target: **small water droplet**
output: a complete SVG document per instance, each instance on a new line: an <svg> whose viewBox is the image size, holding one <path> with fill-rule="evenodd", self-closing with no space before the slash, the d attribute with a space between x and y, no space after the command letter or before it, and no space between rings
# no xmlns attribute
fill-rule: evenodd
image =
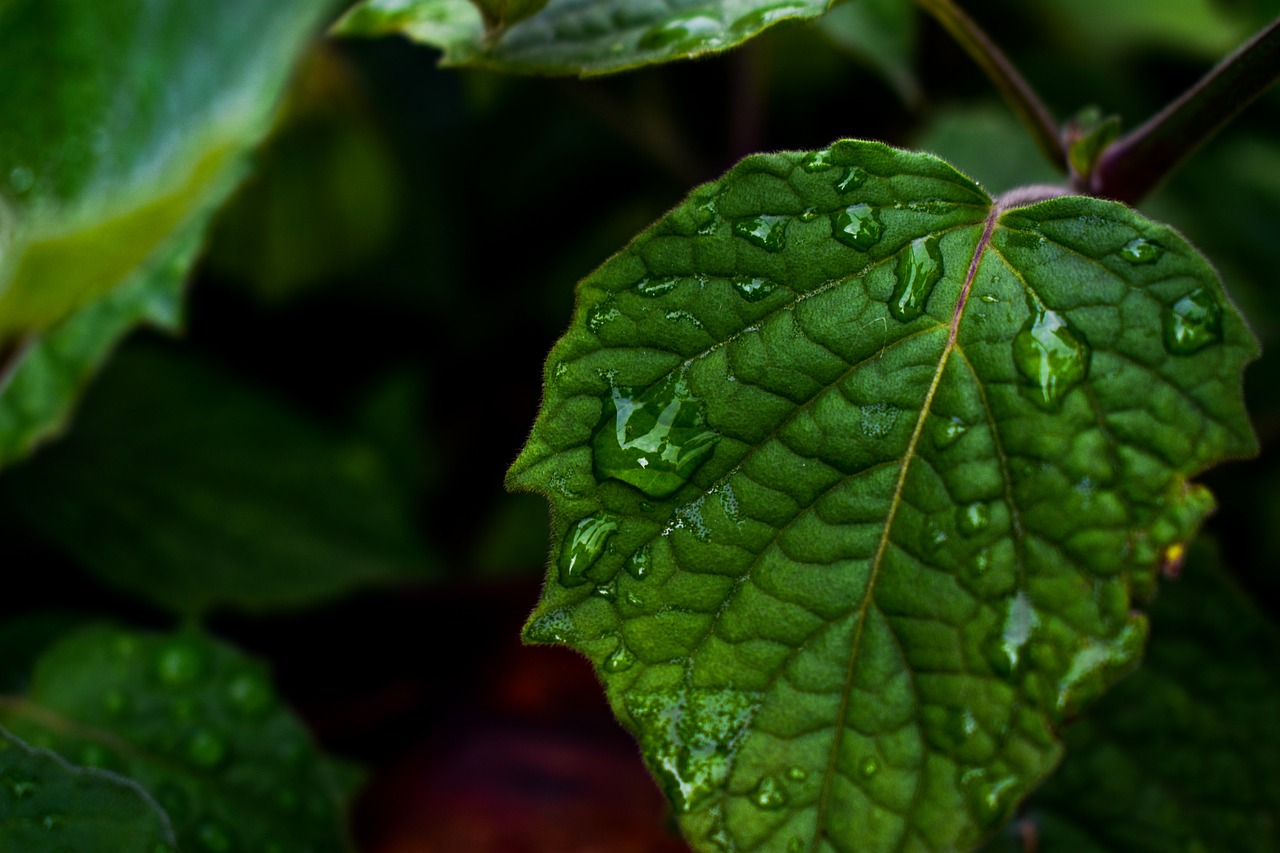
<svg viewBox="0 0 1280 853"><path fill-rule="evenodd" d="M884 229L878 217L878 213L868 203L853 204L831 216L833 235L841 243L861 251L866 251L872 248L880 239Z"/></svg>
<svg viewBox="0 0 1280 853"><path fill-rule="evenodd" d="M943 261L937 236L930 235L913 241L908 248L900 254L896 268L896 283L889 301L889 312L899 322L908 322L917 318L924 312L927 301L934 288L943 276Z"/></svg>
<svg viewBox="0 0 1280 853"><path fill-rule="evenodd" d="M199 729L193 735L188 743L186 751L187 758L194 766L207 770L212 770L221 765L228 755L228 746L223 739L208 729Z"/></svg>
<svg viewBox="0 0 1280 853"><path fill-rule="evenodd" d="M973 536L990 526L990 508L984 502L974 502L966 506L957 508L956 527L962 535Z"/></svg>
<svg viewBox="0 0 1280 853"><path fill-rule="evenodd" d="M778 252L784 248L788 217L763 214L736 221L733 226L734 234L759 248L772 252Z"/></svg>
<svg viewBox="0 0 1280 853"><path fill-rule="evenodd" d="M603 554L609 537L618 530L618 522L611 516L600 511L581 519L571 527L566 535L559 559L559 582L566 587L580 586L587 581L586 572Z"/></svg>
<svg viewBox="0 0 1280 853"><path fill-rule="evenodd" d="M875 756L866 756L861 761L859 765L859 771L865 777L873 777L880 769L880 762Z"/></svg>
<svg viewBox="0 0 1280 853"><path fill-rule="evenodd" d="M1023 658L1022 653L1034 630L1039 626L1040 620L1027 595L1020 591L1008 601L1004 623L996 640L996 645L990 661L997 673L1003 676L1012 676L1017 673Z"/></svg>
<svg viewBox="0 0 1280 853"><path fill-rule="evenodd" d="M762 809L779 809L787 803L787 796L780 783L774 776L766 775L760 779L752 793L752 801Z"/></svg>
<svg viewBox="0 0 1280 853"><path fill-rule="evenodd" d="M799 217L802 222L811 222L817 219L822 214L816 207L809 207L802 212Z"/></svg>
<svg viewBox="0 0 1280 853"><path fill-rule="evenodd" d="M655 298L670 292L679 284L679 278L672 276L646 277L635 285L635 290L642 296L648 298Z"/></svg>
<svg viewBox="0 0 1280 853"><path fill-rule="evenodd" d="M1193 353L1209 345L1222 341L1222 309L1215 297L1205 289L1197 289L1178 300L1172 307L1165 308L1163 314L1163 329L1166 348L1173 354L1182 355Z"/></svg>
<svg viewBox="0 0 1280 853"><path fill-rule="evenodd" d="M802 163L803 170L810 173L815 173L830 170L834 165L832 158L832 152L830 148L824 148L809 153L804 159Z"/></svg>
<svg viewBox="0 0 1280 853"><path fill-rule="evenodd" d="M653 51L682 52L712 46L717 42L723 27L719 20L705 15L695 14L685 14L669 18L646 31L639 39L638 46L640 50Z"/></svg>
<svg viewBox="0 0 1280 853"><path fill-rule="evenodd" d="M938 422L934 430L934 444L937 449L942 450L952 446L969 430L969 425L956 416Z"/></svg>
<svg viewBox="0 0 1280 853"><path fill-rule="evenodd" d="M841 180L837 182L835 186L838 191L842 193L847 193L859 188L864 184L869 174L860 167L854 166L845 170Z"/></svg>
<svg viewBox="0 0 1280 853"><path fill-rule="evenodd" d="M788 778L794 781L805 781L809 775L808 771L802 767L798 766L792 766L787 771Z"/></svg>
<svg viewBox="0 0 1280 853"><path fill-rule="evenodd" d="M984 294L979 297L983 302L990 304L997 304L1001 301L999 297L991 294Z"/></svg>
<svg viewBox="0 0 1280 853"><path fill-rule="evenodd" d="M598 334L604 326L622 316L617 306L613 304L613 298L609 297L590 308L587 315L587 324L590 331Z"/></svg>
<svg viewBox="0 0 1280 853"><path fill-rule="evenodd" d="M949 538L944 530L934 522L930 521L926 528L925 535L925 543L926 549L930 552L935 552L943 545L947 542Z"/></svg>
<svg viewBox="0 0 1280 853"><path fill-rule="evenodd" d="M645 544L632 553L626 560L623 567L635 580L643 580L651 569L652 548L651 544Z"/></svg>
<svg viewBox="0 0 1280 853"><path fill-rule="evenodd" d="M972 811L983 826L991 827L1002 821L1014 799L1017 777L1009 776L987 782L984 776L975 774L965 786Z"/></svg>
<svg viewBox="0 0 1280 853"><path fill-rule="evenodd" d="M233 708L238 712L246 716L256 716L271 708L274 703L274 693L268 679L261 673L245 671L233 676L227 686L227 696Z"/></svg>
<svg viewBox="0 0 1280 853"><path fill-rule="evenodd" d="M1058 409L1067 393L1086 378L1090 361L1090 350L1078 333L1072 329L1064 317L1040 305L1030 305L1032 315L1015 337L1013 344L1014 359L1019 372L1030 381L1030 387L1026 389L1031 400L1039 407L1047 411Z"/></svg>
<svg viewBox="0 0 1280 853"><path fill-rule="evenodd" d="M859 425L863 435L871 439L882 439L890 434L898 419L900 410L896 407L883 403L861 405Z"/></svg>
<svg viewBox="0 0 1280 853"><path fill-rule="evenodd" d="M714 199L710 199L705 203L694 208L694 214L696 233L703 236L708 236L715 233L720 221Z"/></svg>
<svg viewBox="0 0 1280 853"><path fill-rule="evenodd" d="M235 848L235 843L227 830L218 824L212 823L204 823L196 831L196 837L202 848L210 853L231 853Z"/></svg>
<svg viewBox="0 0 1280 853"><path fill-rule="evenodd" d="M617 647L605 660L603 664L604 670L609 673L618 673L628 671L637 661L635 655L620 641Z"/></svg>
<svg viewBox="0 0 1280 853"><path fill-rule="evenodd" d="M598 585L594 588L592 594L607 601L612 601L616 599L617 593L617 582L616 578L607 583Z"/></svg>
<svg viewBox="0 0 1280 853"><path fill-rule="evenodd" d="M593 439L594 462L597 476L602 479L614 478L633 485L651 498L665 498L687 483L694 472L710 455L720 436L706 428L701 405L689 390L683 377L671 376L635 397L626 389L612 388L610 400L605 403L603 416Z"/></svg>
<svg viewBox="0 0 1280 853"><path fill-rule="evenodd" d="M35 180L35 175L32 169L23 166L13 167L9 174L9 185L16 194L22 194L27 192L34 186Z"/></svg>
<svg viewBox="0 0 1280 853"><path fill-rule="evenodd" d="M983 548L975 554L969 564L969 572L971 577L976 578L986 574L989 570L992 564L992 556L989 548Z"/></svg>
<svg viewBox="0 0 1280 853"><path fill-rule="evenodd" d="M1125 244L1119 251L1122 258L1132 264L1147 264L1156 261L1164 250L1158 243L1142 238L1137 238Z"/></svg>
<svg viewBox="0 0 1280 853"><path fill-rule="evenodd" d="M204 651L195 642L185 639L169 641L162 647L156 659L155 670L160 682L169 687L183 687L192 685L203 676L206 666L206 659Z"/></svg>

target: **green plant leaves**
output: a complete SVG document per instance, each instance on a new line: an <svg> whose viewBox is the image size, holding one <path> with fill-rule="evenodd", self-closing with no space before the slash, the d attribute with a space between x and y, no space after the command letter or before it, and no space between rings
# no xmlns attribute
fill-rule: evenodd
<svg viewBox="0 0 1280 853"><path fill-rule="evenodd" d="M710 2L637 3L630 0L553 0L534 15L498 31L486 31L480 12L467 0L365 0L334 26L339 35L374 36L395 33L444 49L443 63L523 73L594 75L727 50L782 21L813 19L827 10L829 0L717 0Z"/></svg>
<svg viewBox="0 0 1280 853"><path fill-rule="evenodd" d="M573 645L597 663L616 714L638 734L646 759L676 805L685 834L699 850L957 849L979 843L1054 766L1062 753L1057 729L1139 661L1147 629L1134 604L1152 593L1161 563L1193 535L1213 499L1188 479L1219 459L1251 453L1255 443L1240 400L1241 372L1257 348L1206 262L1175 233L1118 204L1087 198L1004 197L998 202L942 161L868 142L843 141L821 151L751 157L689 198L580 285L575 322L547 360L544 407L508 483L547 494L553 504L554 569L525 637Z"/></svg>
<svg viewBox="0 0 1280 853"><path fill-rule="evenodd" d="M79 853L156 853L174 850L175 838L164 813L145 791L132 781L106 771L75 767L48 751L36 750L0 729L0 840L6 850L73 850Z"/></svg>
<svg viewBox="0 0 1280 853"><path fill-rule="evenodd" d="M0 722L28 743L53 750L82 766L105 770L137 781L165 811L181 850L343 850L342 807L348 779L319 756L304 728L282 706L262 665L195 632L166 636L97 627L82 630L59 642L41 657L26 697L0 702ZM70 814L94 808L92 800L68 797L61 807Z"/></svg>

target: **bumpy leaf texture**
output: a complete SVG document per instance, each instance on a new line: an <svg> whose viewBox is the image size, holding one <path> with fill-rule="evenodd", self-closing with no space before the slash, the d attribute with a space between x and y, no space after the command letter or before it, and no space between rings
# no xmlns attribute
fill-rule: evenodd
<svg viewBox="0 0 1280 853"><path fill-rule="evenodd" d="M767 28L784 21L815 19L833 4L828 0L612 0L551 0L540 12L496 32L486 30L480 11L468 0L364 0L334 26L338 35L373 36L399 33L444 51L443 64L491 68L509 72L590 76L723 51L741 44Z"/></svg>
<svg viewBox="0 0 1280 853"><path fill-rule="evenodd" d="M596 662L617 715L634 731L696 849L745 851L946 850L972 847L1003 820L1060 758L1059 726L1138 661L1147 623L1133 605L1152 592L1161 563L1195 532L1213 498L1188 479L1219 459L1251 453L1255 443L1241 402L1241 373L1257 346L1206 262L1176 233L1117 203L1071 196L1022 205L1009 195L998 201L941 160L868 142L842 141L823 151L754 156L689 198L581 284L573 325L548 358L544 407L508 481L551 498L555 543L550 580L525 632L529 640L570 644Z"/></svg>

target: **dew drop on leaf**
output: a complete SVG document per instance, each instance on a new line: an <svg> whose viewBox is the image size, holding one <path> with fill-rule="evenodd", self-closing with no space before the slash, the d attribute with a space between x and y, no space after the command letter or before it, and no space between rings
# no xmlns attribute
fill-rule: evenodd
<svg viewBox="0 0 1280 853"><path fill-rule="evenodd" d="M969 426L959 418L953 417L939 422L934 430L934 446L940 450L946 449L956 443L968 430Z"/></svg>
<svg viewBox="0 0 1280 853"><path fill-rule="evenodd" d="M628 574L637 580L643 580L650 570L652 549L650 544L645 544L629 555L623 565Z"/></svg>
<svg viewBox="0 0 1280 853"><path fill-rule="evenodd" d="M770 252L779 252L785 247L785 233L789 217L762 214L740 220L734 223L733 229L735 236L742 238L752 245Z"/></svg>
<svg viewBox="0 0 1280 853"><path fill-rule="evenodd" d="M837 190L842 193L847 193L859 188L864 184L868 176L867 172L860 167L854 166L846 169L840 180L835 185Z"/></svg>
<svg viewBox="0 0 1280 853"><path fill-rule="evenodd" d="M274 703L274 693L270 684L265 676L256 672L244 672L234 675L227 686L227 697L233 709L244 716L256 716L270 709Z"/></svg>
<svg viewBox="0 0 1280 853"><path fill-rule="evenodd" d="M966 786L970 807L980 824L989 827L999 823L1004 817L1012 801L1017 778L1009 775L996 780L987 781L984 776L975 774Z"/></svg>
<svg viewBox="0 0 1280 853"><path fill-rule="evenodd" d="M860 251L867 251L877 244L883 232L883 227L875 210L868 203L853 204L831 216L833 236L840 242Z"/></svg>
<svg viewBox="0 0 1280 853"><path fill-rule="evenodd" d="M568 531L559 559L559 582L566 587L580 586L587 581L586 572L602 556L609 537L618 530L618 522L611 516L602 512L598 512L580 519Z"/></svg>
<svg viewBox="0 0 1280 853"><path fill-rule="evenodd" d="M889 300L889 312L899 322L908 322L917 318L923 313L929 296L943 275L943 262L938 238L932 234L914 241L900 254L896 268L896 283Z"/></svg>
<svg viewBox="0 0 1280 853"><path fill-rule="evenodd" d="M962 535L973 536L990 526L990 510L987 504L980 502L974 502L957 509L956 527Z"/></svg>
<svg viewBox="0 0 1280 853"><path fill-rule="evenodd" d="M764 28L788 18L793 18L804 14L807 10L806 4L795 2L784 2L758 9L741 17L732 24L731 28L735 33L748 34L753 34Z"/></svg>
<svg viewBox="0 0 1280 853"><path fill-rule="evenodd" d="M661 277L646 277L635 285L635 289L638 294L647 298L655 298L670 292L678 285L679 279L673 276L663 276Z"/></svg>
<svg viewBox="0 0 1280 853"><path fill-rule="evenodd" d="M638 46L640 50L682 52L715 45L722 28L720 21L707 15L689 14L669 18L646 31L639 39Z"/></svg>
<svg viewBox="0 0 1280 853"><path fill-rule="evenodd" d="M859 762L859 771L865 777L870 778L880 771L880 762L875 756L866 756Z"/></svg>
<svg viewBox="0 0 1280 853"><path fill-rule="evenodd" d="M182 687L192 685L203 676L206 666L205 652L195 644L185 639L180 639L166 643L157 655L155 667L157 677L162 684L169 687Z"/></svg>
<svg viewBox="0 0 1280 853"><path fill-rule="evenodd" d="M1119 251L1122 258L1132 264L1147 264L1156 261L1164 250L1158 243L1142 238L1137 238L1125 244Z"/></svg>
<svg viewBox="0 0 1280 853"><path fill-rule="evenodd" d="M1005 676L1011 676L1017 673L1023 657L1022 653L1035 628L1039 625L1039 617L1025 593L1020 591L1008 601L1004 622L996 639L997 646L991 662L998 673Z"/></svg>
<svg viewBox="0 0 1280 853"><path fill-rule="evenodd" d="M1198 289L1180 298L1172 307L1166 308L1163 313L1163 330L1165 346L1172 354L1181 355L1193 353L1209 345L1222 340L1222 308L1213 295L1204 289Z"/></svg>
<svg viewBox="0 0 1280 853"><path fill-rule="evenodd" d="M765 299L775 291L776 285L768 279L757 277L735 277L731 283L733 288L743 299L749 302L755 302Z"/></svg>
<svg viewBox="0 0 1280 853"><path fill-rule="evenodd" d="M1031 305L1032 315L1013 340L1013 351L1015 363L1020 373L1030 381L1030 387L1026 389L1031 400L1039 407L1047 411L1057 411L1068 392L1086 378L1090 360L1090 349L1060 314L1038 305Z"/></svg>
<svg viewBox="0 0 1280 853"><path fill-rule="evenodd" d="M766 775L759 780L751 795L752 801L759 807L765 809L778 809L787 804L787 796L780 782L774 776Z"/></svg>
<svg viewBox="0 0 1280 853"><path fill-rule="evenodd" d="M636 662L636 656L620 641L617 647L605 660L603 664L604 670L609 673L618 673L628 671Z"/></svg>
<svg viewBox="0 0 1280 853"><path fill-rule="evenodd" d="M592 441L595 470L600 479L617 479L634 486L651 498L662 498L671 495L686 483L698 466L710 455L719 436L706 427L701 406L689 390L683 377L671 376L636 396L625 389L614 388L604 406L604 414Z"/></svg>
<svg viewBox="0 0 1280 853"><path fill-rule="evenodd" d="M969 564L969 575L973 578L977 578L985 575L990 568L992 563L991 549L983 548L974 555Z"/></svg>
<svg viewBox="0 0 1280 853"><path fill-rule="evenodd" d="M808 778L809 772L802 767L798 766L792 766L787 771L787 777L794 781L804 781Z"/></svg>

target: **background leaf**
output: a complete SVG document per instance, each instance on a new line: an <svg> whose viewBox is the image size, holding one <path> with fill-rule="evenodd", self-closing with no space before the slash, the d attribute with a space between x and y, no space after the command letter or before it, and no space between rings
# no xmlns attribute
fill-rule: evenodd
<svg viewBox="0 0 1280 853"><path fill-rule="evenodd" d="M496 34L486 34L479 11L467 0L364 0L334 26L338 35L374 36L398 33L444 50L443 64L480 67L518 73L594 75L723 51L736 46L781 21L814 19L827 10L829 0L728 0L639 3L628 0L552 0L542 11Z"/></svg>
<svg viewBox="0 0 1280 853"><path fill-rule="evenodd" d="M157 853L174 850L175 839L166 815L150 796L134 782L110 772L72 766L53 753L33 749L0 728L0 846L12 851L73 850L82 853Z"/></svg>
<svg viewBox="0 0 1280 853"><path fill-rule="evenodd" d="M678 809L686 835L699 849L815 850L859 842L863 849L964 848L998 825L1059 759L1058 727L1138 662L1147 624L1131 607L1150 593L1165 555L1193 534L1213 500L1187 479L1218 459L1249 453L1255 446L1240 397L1240 375L1256 346L1205 261L1175 233L1116 203L1069 197L1007 210L941 160L847 140L822 151L748 158L720 181L702 188L583 283L573 326L547 361L545 406L509 483L548 494L554 509L552 576L525 636L573 645L597 662L616 713L638 734L647 759Z"/></svg>
<svg viewBox="0 0 1280 853"><path fill-rule="evenodd" d="M264 666L194 631L165 637L94 626L67 637L42 655L25 698L2 700L0 716L6 727L30 743L53 750L84 766L102 768L135 779L167 811L181 850L345 850L341 817L350 779L318 754L303 726L280 705Z"/></svg>

